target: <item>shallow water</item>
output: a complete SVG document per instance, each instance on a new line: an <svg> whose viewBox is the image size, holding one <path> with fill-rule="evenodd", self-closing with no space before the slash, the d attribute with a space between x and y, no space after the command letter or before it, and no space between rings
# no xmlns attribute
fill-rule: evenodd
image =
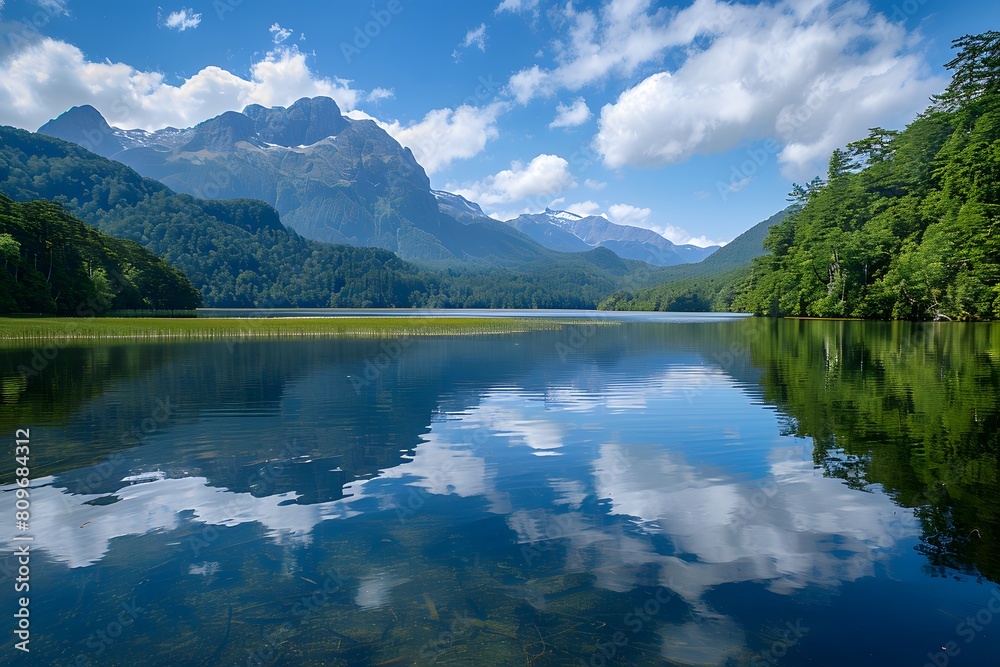
<svg viewBox="0 0 1000 667"><path fill-rule="evenodd" d="M1000 645L1000 485L998 481L1000 328L989 325L640 318L524 334L407 339L95 346L63 349L37 374L23 380L16 370L32 360L31 350L0 350L3 431L31 428L31 656L0 656L31 664L520 665L994 665ZM0 499L6 555L14 545L14 494L8 485ZM13 587L12 558L0 562L4 589ZM6 456L2 480L10 481L15 464Z"/></svg>

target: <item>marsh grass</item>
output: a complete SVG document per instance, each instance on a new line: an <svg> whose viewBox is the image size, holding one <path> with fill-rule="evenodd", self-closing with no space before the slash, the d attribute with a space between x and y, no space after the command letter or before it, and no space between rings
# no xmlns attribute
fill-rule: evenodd
<svg viewBox="0 0 1000 667"><path fill-rule="evenodd" d="M367 337L376 338L410 336L490 335L561 329L565 327L594 322L543 318L476 318L398 317L273 318L238 319L234 318L85 318L0 318L0 346L10 347L45 342L107 341L112 340L141 341L164 341L322 338L327 337Z"/></svg>

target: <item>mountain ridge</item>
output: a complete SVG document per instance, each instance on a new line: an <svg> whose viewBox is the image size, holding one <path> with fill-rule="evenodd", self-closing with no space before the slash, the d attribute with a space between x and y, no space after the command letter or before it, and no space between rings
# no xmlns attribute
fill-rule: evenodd
<svg viewBox="0 0 1000 667"><path fill-rule="evenodd" d="M153 132L112 128L93 107L75 107L39 128L40 133L80 144L98 154L126 164L144 176L161 181L175 191L207 199L259 199L276 208L284 224L308 239L364 247L380 247L412 260L484 260L512 264L544 258L544 249L527 237L496 225L462 224L440 210L431 189L429 179L408 148L403 147L372 121L345 118L332 98L303 98L287 108L250 105L241 112L230 111L186 129L167 128Z"/></svg>
<svg viewBox="0 0 1000 667"><path fill-rule="evenodd" d="M677 245L652 230L613 222L602 216L583 216L570 212L546 208L543 213L522 215L506 222L546 247L565 252L579 251L587 248L606 247L623 258L641 261L657 266L669 266L700 261L717 250L719 246L702 247L691 245Z"/></svg>

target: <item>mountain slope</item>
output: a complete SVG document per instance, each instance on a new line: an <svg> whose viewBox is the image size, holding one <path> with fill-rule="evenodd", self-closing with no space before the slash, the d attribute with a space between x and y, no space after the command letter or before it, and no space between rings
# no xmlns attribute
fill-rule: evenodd
<svg viewBox="0 0 1000 667"><path fill-rule="evenodd" d="M600 216L582 216L568 212L546 209L543 213L522 215L506 223L531 237L535 241L551 249L566 252L604 246L624 258L642 261L658 266L668 266L699 261L717 250L718 246L706 248L690 245L676 245L651 230L625 225L616 224Z"/></svg>
<svg viewBox="0 0 1000 667"><path fill-rule="evenodd" d="M376 306L409 305L411 292L427 288L416 269L383 250L330 245L309 241L283 228L273 208L253 200L207 201L176 193L154 180L143 178L122 164L95 155L74 144L12 128L0 126L0 191L17 201L44 199L59 202L72 214L113 237L132 239L185 273L202 294L206 306L252 307L262 305L320 306Z"/></svg>
<svg viewBox="0 0 1000 667"><path fill-rule="evenodd" d="M203 200L175 193L161 183L138 175L125 165L94 154L67 141L0 126L0 191L21 202L44 198L62 204L69 212L110 235L134 240L188 275L203 295L205 306L418 307L591 308L612 292L637 281L647 284L656 279L653 266L621 259L603 248L582 253L562 254L541 248L500 222L488 219L478 226L495 229L495 238L509 240L511 251L529 247L515 271L483 261L450 263L441 269L417 267L382 249L334 245L308 240L284 228L275 209L256 200Z"/></svg>
<svg viewBox="0 0 1000 667"><path fill-rule="evenodd" d="M986 320L1000 318L1000 161L1000 32L964 36L953 43L960 53L948 65L956 74L944 93L900 133L873 127L869 135L833 152L826 181L818 180L794 190L803 208L771 230L766 243L771 253L755 261L753 280L748 282L737 303L751 312L784 315L878 319Z"/></svg>
<svg viewBox="0 0 1000 667"><path fill-rule="evenodd" d="M256 198L275 207L284 223L308 239L389 250L411 260L490 260L510 266L544 257L543 249L526 237L476 219L460 223L440 210L425 173L412 154L372 121L346 119L332 98L301 99L289 108L250 105L242 113L228 112L188 129L169 128L155 132L111 128L93 107L75 107L42 127L38 132L83 145L102 155L124 163L145 176L159 180L177 192L212 199Z"/></svg>
<svg viewBox="0 0 1000 667"><path fill-rule="evenodd" d="M730 310L736 297L737 287L750 275L750 266L755 258L765 254L764 241L772 227L786 219L793 211L793 207L789 207L754 226L700 262L667 267L658 276L666 281L661 284L632 292L618 292L601 303L598 308L605 310L692 311Z"/></svg>
<svg viewBox="0 0 1000 667"><path fill-rule="evenodd" d="M201 296L186 277L134 242L110 237L100 233L69 215L58 205L42 201L17 203L0 194L0 313L39 313L69 315L93 315L112 310L133 309L188 310L201 306Z"/></svg>

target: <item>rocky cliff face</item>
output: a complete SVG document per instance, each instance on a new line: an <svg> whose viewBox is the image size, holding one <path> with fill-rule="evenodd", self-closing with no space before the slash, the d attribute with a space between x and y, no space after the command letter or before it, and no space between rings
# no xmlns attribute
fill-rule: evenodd
<svg viewBox="0 0 1000 667"><path fill-rule="evenodd" d="M242 113L228 112L188 129L168 128L154 132L112 128L93 107L76 107L40 128L40 133L75 142L101 155L124 163L145 176L157 179L177 191L209 199L254 198L275 206L285 224L309 239L388 249L407 259L425 260L490 258L505 262L538 259L545 250L513 229L482 220L463 225L440 210L425 172L410 153L372 121L346 119L332 98L300 99L289 108L250 105Z"/></svg>

